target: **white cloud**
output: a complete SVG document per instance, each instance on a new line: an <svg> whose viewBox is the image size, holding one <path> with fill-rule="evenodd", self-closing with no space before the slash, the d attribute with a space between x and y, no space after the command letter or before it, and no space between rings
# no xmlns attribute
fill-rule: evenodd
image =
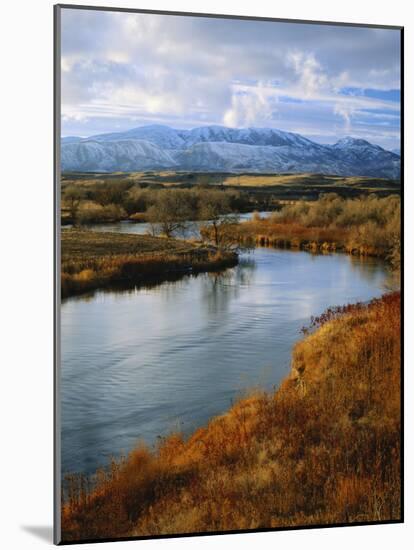
<svg viewBox="0 0 414 550"><path fill-rule="evenodd" d="M274 104L276 100L275 94L269 94L268 90L263 84L259 83L255 88L248 92L241 92L236 89L233 93L230 108L224 111L223 122L226 126L233 127L259 126L268 123L272 116L275 110Z"/></svg>
<svg viewBox="0 0 414 550"><path fill-rule="evenodd" d="M320 63L318 62L313 53L306 53L298 51L293 51L288 54L287 61L293 68L294 72L298 78L297 85L298 89L301 91L301 95L306 98L312 98L322 90L326 88L329 84L328 77L323 71Z"/></svg>
<svg viewBox="0 0 414 550"><path fill-rule="evenodd" d="M352 130L351 125L351 118L355 111L354 107L350 104L340 103L336 103L334 106L334 113L342 117L344 121L344 128L346 133L351 133Z"/></svg>
<svg viewBox="0 0 414 550"><path fill-rule="evenodd" d="M308 135L315 133L351 131L363 109L393 109L398 118L399 104L363 96L352 97L341 94L341 89L346 86L388 89L399 86L399 44L397 31L344 27L142 14L133 14L64 9L62 15L62 94L63 130L67 133L86 132L90 120L90 135L98 126L101 131L111 131L111 116L114 125L133 126L139 121L173 124L177 127L186 127L210 123L223 123L230 126L277 126L283 129L308 127ZM283 96L291 98L291 104L282 102ZM344 123L338 126L338 115Z"/></svg>

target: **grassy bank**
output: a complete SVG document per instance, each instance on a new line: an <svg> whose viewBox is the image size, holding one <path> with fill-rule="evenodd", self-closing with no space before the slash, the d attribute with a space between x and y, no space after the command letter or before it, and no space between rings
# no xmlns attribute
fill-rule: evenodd
<svg viewBox="0 0 414 550"><path fill-rule="evenodd" d="M155 453L142 446L137 448L124 460L98 473L92 487L81 475L68 478L68 499L63 508L62 523L64 540L150 535L350 522L399 520L400 513L400 295L393 293L371 303L329 310L304 331L304 338L294 346L291 372L274 394L257 393L239 401L225 414L212 420L186 440L174 433L160 443Z"/></svg>
<svg viewBox="0 0 414 550"><path fill-rule="evenodd" d="M398 267L399 261L400 239L400 198L395 196L380 198L373 196L355 199L343 199L335 194L322 195L316 202L298 201L291 205L286 205L278 212L273 213L269 218L261 219L259 215L253 217L252 221L227 228L228 232L232 234L234 239L242 243L250 243L265 246L310 250L317 252L326 252L341 251L363 256L375 256L389 260Z"/></svg>
<svg viewBox="0 0 414 550"><path fill-rule="evenodd" d="M141 235L131 235L73 229L62 230L61 247L61 295L65 297L118 283L135 284L147 281L153 278L161 279L177 273L211 271L222 269L236 264L238 260L236 253L222 252L210 246L201 246L182 241Z"/></svg>

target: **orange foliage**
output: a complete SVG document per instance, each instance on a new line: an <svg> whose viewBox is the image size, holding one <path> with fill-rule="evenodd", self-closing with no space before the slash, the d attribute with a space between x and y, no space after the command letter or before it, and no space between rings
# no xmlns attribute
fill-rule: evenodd
<svg viewBox="0 0 414 550"><path fill-rule="evenodd" d="M276 222L271 218L265 219L248 221L238 225L226 228L236 242L244 244L306 250L314 252L345 252L356 255L386 257L390 252L389 247L384 244L371 244L357 235L354 228L346 227L325 227L305 226L298 222L288 221ZM383 239L383 243L387 241Z"/></svg>

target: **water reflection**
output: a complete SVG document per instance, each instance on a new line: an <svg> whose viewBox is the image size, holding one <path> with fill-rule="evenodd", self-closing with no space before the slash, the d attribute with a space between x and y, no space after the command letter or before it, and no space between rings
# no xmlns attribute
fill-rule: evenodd
<svg viewBox="0 0 414 550"><path fill-rule="evenodd" d="M65 300L62 305L62 471L93 471L110 457L128 451L141 439L150 444L178 427L186 433L205 423L210 417L226 410L239 393L256 386L272 389L288 371L292 344L300 337L300 328L309 321L310 316L321 313L328 306L367 300L382 293L387 279L387 272L381 264L372 260L362 262L345 254L313 256L307 253L257 248L253 253L243 254L239 265L224 272L186 276L175 281L125 290L118 288Z"/></svg>
<svg viewBox="0 0 414 550"><path fill-rule="evenodd" d="M156 235L160 232L160 224L138 223L130 221L119 221L121 222L93 224L87 226L90 230L102 232L112 232L145 235L143 234ZM177 230L174 234L175 237L188 239L195 238L200 238L200 226L206 222L198 221L189 221L184 229ZM240 221L245 221L251 219L254 213L252 212L238 214ZM272 212L264 211L259 213L262 218L270 216ZM72 225L66 225L67 229Z"/></svg>
<svg viewBox="0 0 414 550"><path fill-rule="evenodd" d="M399 289L400 285L398 275L390 269L390 267L372 257L358 257L350 255L349 260L353 269L357 271L363 277L368 281L374 281L379 277L377 276L383 277L383 290L387 291Z"/></svg>
<svg viewBox="0 0 414 550"><path fill-rule="evenodd" d="M242 287L248 287L253 281L253 273L256 268L256 261L250 257L242 257L239 263L236 267L219 272L213 272L206 274L206 282L201 289L201 297L209 314L214 315L223 313L227 308L231 300L238 300Z"/></svg>

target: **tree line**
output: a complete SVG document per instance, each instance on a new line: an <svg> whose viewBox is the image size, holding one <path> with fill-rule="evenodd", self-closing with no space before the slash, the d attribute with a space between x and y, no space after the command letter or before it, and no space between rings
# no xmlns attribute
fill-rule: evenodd
<svg viewBox="0 0 414 550"><path fill-rule="evenodd" d="M243 211L252 207L250 198L247 194L232 190L227 190L216 187L205 187L199 186L191 189L163 188L159 189L143 188L138 185L132 185L127 182L118 182L114 183L105 183L90 186L69 184L62 189L62 213L67 222L78 225L133 218L137 221L166 222L166 235L175 229L171 227L176 223L180 225L185 221L194 220L210 219L209 213L219 211L220 215Z"/></svg>

